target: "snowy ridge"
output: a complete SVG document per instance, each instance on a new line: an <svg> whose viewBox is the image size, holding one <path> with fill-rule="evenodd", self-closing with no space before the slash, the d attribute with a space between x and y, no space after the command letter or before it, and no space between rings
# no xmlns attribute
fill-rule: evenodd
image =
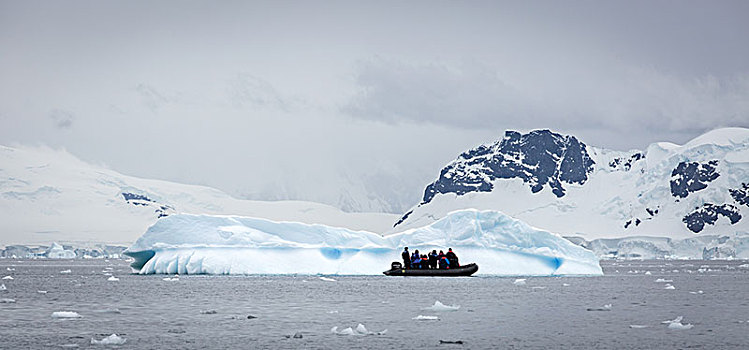
<svg viewBox="0 0 749 350"><path fill-rule="evenodd" d="M0 220L3 229L2 244L48 244L55 242L85 246L95 243L109 243L130 244L160 217L181 213L231 214L332 225L378 232L386 230L398 216L390 214L374 213L346 213L329 205L298 201L284 201L274 202L239 200L213 188L130 177L105 168L85 163L64 151L45 148L15 148L0 146Z"/></svg>
<svg viewBox="0 0 749 350"><path fill-rule="evenodd" d="M136 259L132 265L139 273L220 274L352 274L377 275L389 268L390 262L400 260L400 252L404 246L422 250L455 248L464 263L475 262L480 265L479 274L512 275L566 275L570 274L597 275L602 273L596 256L591 252L555 234L533 228L522 222L496 211L461 210L451 213L431 225L388 236L322 225L313 225L294 222L280 222L257 218L179 214L161 219L123 253Z"/></svg>
<svg viewBox="0 0 749 350"><path fill-rule="evenodd" d="M491 145L483 145L463 153L441 171L436 181L426 187L423 201L396 222L395 231L426 225L454 210L469 208L501 211L537 227L572 237L577 236L589 240L638 236L663 237L674 239L686 239L696 235L729 235L749 232L749 128L726 128L714 130L692 140L682 146L664 142L651 144L647 149L622 152L588 146L569 135L562 135L546 130L538 130L525 134L508 131L503 139Z"/></svg>

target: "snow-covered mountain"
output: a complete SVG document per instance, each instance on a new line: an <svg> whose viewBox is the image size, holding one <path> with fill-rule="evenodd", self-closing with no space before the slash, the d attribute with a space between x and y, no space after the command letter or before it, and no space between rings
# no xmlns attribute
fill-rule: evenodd
<svg viewBox="0 0 749 350"><path fill-rule="evenodd" d="M749 233L749 128L724 128L709 132L682 145L663 142L651 144L647 149L622 152L588 146L573 136L560 134L547 130L537 130L524 134L508 130L503 139L467 151L441 170L438 178L426 187L422 202L404 215L395 225L395 231L430 224L454 210L469 208L501 211L537 227L568 236L580 236L586 240L642 236L682 239L711 235L730 235L736 233Z"/></svg>
<svg viewBox="0 0 749 350"><path fill-rule="evenodd" d="M160 217L177 213L195 213L260 217L278 221L296 221L306 223L316 223L374 232L385 232L399 216L393 214L373 213L347 213L328 205L299 201L261 201L239 200L213 188L137 178L120 174L106 168L85 163L65 151L46 148L12 147L0 146L0 244L46 244L60 242L83 244L102 242L130 244Z"/></svg>

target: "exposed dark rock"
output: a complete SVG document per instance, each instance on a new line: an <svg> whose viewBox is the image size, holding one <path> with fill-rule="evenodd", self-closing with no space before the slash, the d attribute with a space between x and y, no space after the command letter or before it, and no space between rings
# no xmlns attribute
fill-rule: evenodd
<svg viewBox="0 0 749 350"><path fill-rule="evenodd" d="M749 183L742 183L741 187L737 189L729 189L730 194L737 203L748 206L749 208Z"/></svg>
<svg viewBox="0 0 749 350"><path fill-rule="evenodd" d="M708 183L718 178L720 175L717 171L718 160L713 160L706 163L692 162L680 162L675 169L673 169L670 183L671 193L673 197L681 198L685 198L691 193L699 191L706 188Z"/></svg>
<svg viewBox="0 0 749 350"><path fill-rule="evenodd" d="M702 207L698 207L689 214L685 216L682 220L686 225L688 229L696 233L697 233L703 230L706 224L714 225L720 216L728 217L732 225L738 223L742 218L737 207L730 204L717 205L709 203L705 203Z"/></svg>
<svg viewBox="0 0 749 350"><path fill-rule="evenodd" d="M409 211L398 220L393 226L394 227L400 224L406 220L409 216L409 215L413 213L413 209Z"/></svg>
<svg viewBox="0 0 749 350"><path fill-rule="evenodd" d="M609 162L609 167L613 169L620 169L625 171L629 171L634 163L640 160L645 159L645 154L638 152L633 154L628 158L624 158L618 157Z"/></svg>
<svg viewBox="0 0 749 350"><path fill-rule="evenodd" d="M456 161L443 168L438 179L426 187L422 204L429 203L437 193L453 193L461 195L471 192L488 192L493 189L492 180L519 178L528 184L533 193L540 192L546 184L558 198L566 194L562 183L575 184L583 184L588 178L588 174L592 172L594 163L587 152L585 145L573 136L565 136L546 130L536 130L526 134L511 131L507 131L504 138L489 146L483 145L463 153Z"/></svg>
<svg viewBox="0 0 749 350"><path fill-rule="evenodd" d="M123 192L122 194L125 199L127 203L138 206L145 206L154 207L155 214L158 214L158 218L160 218L168 216L170 211L175 210L172 206L161 204L145 195L127 192Z"/></svg>

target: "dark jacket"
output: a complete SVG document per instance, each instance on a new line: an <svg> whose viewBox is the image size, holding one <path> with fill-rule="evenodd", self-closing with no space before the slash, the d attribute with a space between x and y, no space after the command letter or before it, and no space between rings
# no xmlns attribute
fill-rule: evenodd
<svg viewBox="0 0 749 350"><path fill-rule="evenodd" d="M429 261L430 265L435 266L438 258L436 253L431 253L427 256L429 257Z"/></svg>
<svg viewBox="0 0 749 350"><path fill-rule="evenodd" d="M450 261L450 265L454 267L459 267L458 258L454 252L450 251L445 254L445 257Z"/></svg>

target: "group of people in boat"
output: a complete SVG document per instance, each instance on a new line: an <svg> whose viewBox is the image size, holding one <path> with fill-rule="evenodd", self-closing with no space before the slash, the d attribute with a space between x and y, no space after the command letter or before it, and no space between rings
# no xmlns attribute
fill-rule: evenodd
<svg viewBox="0 0 749 350"><path fill-rule="evenodd" d="M441 249L438 254L437 249L427 254L420 254L418 249L411 253L409 251L407 246L402 253L403 267L409 269L447 269L459 267L459 263L458 258L451 248L448 248L448 252L445 254Z"/></svg>

